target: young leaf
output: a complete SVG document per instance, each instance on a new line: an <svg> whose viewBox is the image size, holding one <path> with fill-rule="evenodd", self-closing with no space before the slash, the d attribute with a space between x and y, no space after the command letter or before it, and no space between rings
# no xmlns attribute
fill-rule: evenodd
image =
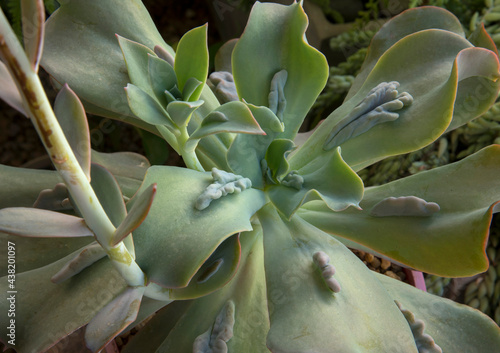
<svg viewBox="0 0 500 353"><path fill-rule="evenodd" d="M0 231L18 236L33 237L77 237L94 236L93 232L86 225L84 219L77 217L56 212L32 208L18 207L13 208L5 208L0 210Z"/></svg>
<svg viewBox="0 0 500 353"><path fill-rule="evenodd" d="M334 154L330 156L314 159L304 167L296 169L292 162L291 167L303 179L303 183L298 189L292 186L286 186L283 184L270 186L268 190L268 194L271 200L280 211L289 219L301 205L313 200L322 200L326 204L328 208L334 211L342 211L351 206L358 207L359 203L363 197L363 182L344 161L340 154L340 148L337 148Z"/></svg>
<svg viewBox="0 0 500 353"><path fill-rule="evenodd" d="M207 25L203 25L187 32L178 43L174 67L177 77L179 90L182 92L189 79L194 78L204 84L208 74L208 62L209 56L207 44ZM189 101L196 101L200 96L204 85L200 85L189 98Z"/></svg>
<svg viewBox="0 0 500 353"><path fill-rule="evenodd" d="M156 184L152 184L139 195L123 221L121 222L116 230L110 243L111 246L115 246L134 230L143 222L147 215L149 211L155 196L156 192Z"/></svg>
<svg viewBox="0 0 500 353"><path fill-rule="evenodd" d="M79 273L99 260L106 256L106 253L100 244L93 242L93 243L85 247L72 259L61 268L51 279L52 282L58 284L70 278Z"/></svg>
<svg viewBox="0 0 500 353"><path fill-rule="evenodd" d="M360 205L363 210L347 210L341 213L333 213L324 205L314 202L304 206L298 213L304 219L319 228L335 236L345 238L354 242L351 246L358 244L408 266L425 272L448 277L472 276L485 271L489 267L485 249L491 218L500 197L500 146L491 146L461 161L424 172L380 186L368 188ZM374 206L381 201L392 196L415 196L429 202L436 202L441 210L427 217L409 216L398 216L378 217L370 214Z"/></svg>
<svg viewBox="0 0 500 353"><path fill-rule="evenodd" d="M85 340L88 348L94 352L100 351L106 344L120 333L131 323L135 321L145 289L145 287L128 287L108 304L98 312L98 313L89 323L86 328L85 335Z"/></svg>
<svg viewBox="0 0 500 353"><path fill-rule="evenodd" d="M164 60L152 55L148 55L148 69L149 83L153 92L155 97L163 108L165 108L169 102L167 100L165 96L165 92L170 90L177 85L177 79L173 67L168 63Z"/></svg>
<svg viewBox="0 0 500 353"><path fill-rule="evenodd" d="M206 116L196 131L193 132L190 137L191 140L200 139L206 136L223 132L243 133L265 135L265 133L258 124L247 105L238 101L233 101L224 104L218 107L212 112Z"/></svg>
<svg viewBox="0 0 500 353"><path fill-rule="evenodd" d="M171 119L178 127L182 127L187 126L189 122L194 111L201 106L204 102L201 100L197 101L174 101L168 104L167 108L167 112Z"/></svg>
<svg viewBox="0 0 500 353"><path fill-rule="evenodd" d="M91 146L90 145L90 134L85 110L82 104L74 92L73 92L66 83L59 92L54 103L54 112L70 146L87 178L90 180Z"/></svg>

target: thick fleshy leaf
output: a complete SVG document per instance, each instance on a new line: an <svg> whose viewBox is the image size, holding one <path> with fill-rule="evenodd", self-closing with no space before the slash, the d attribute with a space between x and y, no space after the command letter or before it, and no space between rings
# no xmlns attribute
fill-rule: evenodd
<svg viewBox="0 0 500 353"><path fill-rule="evenodd" d="M111 243L112 246L115 246L134 230L141 224L146 217L149 211L155 196L156 192L156 184L152 184L140 194L135 201L133 205L130 209L128 214L124 218L119 225L116 230Z"/></svg>
<svg viewBox="0 0 500 353"><path fill-rule="evenodd" d="M123 54L124 59L127 67L127 72L131 83L138 87L150 95L153 94L149 78L149 57L156 54L153 51L144 45L125 38L117 34L116 36Z"/></svg>
<svg viewBox="0 0 500 353"><path fill-rule="evenodd" d="M189 79L194 78L203 83L205 82L208 74L208 59L209 57L207 43L207 24L193 29L186 33L178 43L174 67L177 77L179 90L182 91ZM189 101L197 101L201 93L204 85L202 85L196 89L194 93L189 96ZM183 97L187 100L188 97Z"/></svg>
<svg viewBox="0 0 500 353"><path fill-rule="evenodd" d="M286 175L290 168L287 158L288 156L295 148L293 141L285 139L275 139L270 145L267 151L265 160L270 171L270 174L275 183L279 183Z"/></svg>
<svg viewBox="0 0 500 353"><path fill-rule="evenodd" d="M27 115L23 106L23 102L16 85L5 64L0 61L0 98L12 107L24 115L27 116Z"/></svg>
<svg viewBox="0 0 500 353"><path fill-rule="evenodd" d="M231 327L233 335L225 344L229 352L247 353L268 352L266 345L266 336L269 329L269 324L264 267L264 251L262 241L262 231L258 225L255 231L241 234L242 250L242 262L235 277L225 286L216 292L193 301L176 301L157 313L131 340L124 348L124 353L134 353L138 351L191 352L196 338L202 335L213 327L217 317L230 300L234 305L234 326Z"/></svg>
<svg viewBox="0 0 500 353"><path fill-rule="evenodd" d="M152 90L156 98L163 107L167 106L168 102L165 96L165 90L169 90L173 88L177 84L177 80L174 69L169 63L162 59L152 55L148 55L148 72L149 82Z"/></svg>
<svg viewBox="0 0 500 353"><path fill-rule="evenodd" d="M70 146L87 178L90 180L90 170L91 157L90 134L86 114L82 104L74 92L70 89L68 85L64 85L57 95L54 105L54 112Z"/></svg>
<svg viewBox="0 0 500 353"><path fill-rule="evenodd" d="M37 199L41 191L47 189L52 189L57 184L63 181L56 171L39 170L24 168L18 168L4 165L0 165L0 185L3 185L0 189L0 208L11 207L31 207Z"/></svg>
<svg viewBox="0 0 500 353"><path fill-rule="evenodd" d="M259 106L268 106L272 79L277 72L286 70L288 75L284 89L284 96L286 103L284 114L285 131L281 137L293 139L307 113L318 95L325 86L328 75L328 65L324 56L306 42L304 34L307 26L307 18L300 3L295 3L289 6L270 3L257 3L253 8L246 28L242 36L237 42L232 55L233 74L239 97L252 104Z"/></svg>
<svg viewBox="0 0 500 353"><path fill-rule="evenodd" d="M97 313L97 314L89 323L86 328L85 335L85 340L88 348L94 352L97 352L104 348L105 345L131 323L135 321L145 289L145 287L128 287Z"/></svg>
<svg viewBox="0 0 500 353"><path fill-rule="evenodd" d="M443 8L428 6L419 7L407 10L396 16L382 26L372 39L371 43L361 69L351 87L345 100L348 100L355 95L364 83L367 77L373 69L379 58L394 44L401 39L416 32L429 29L442 29L459 35L465 37L464 31L460 22L453 14Z"/></svg>
<svg viewBox="0 0 500 353"><path fill-rule="evenodd" d="M358 104L367 100L369 93L383 82L399 82L400 84L395 93L401 96L412 95L413 103L396 111L397 118L371 127L368 131L352 137L341 143L343 159L356 171L388 156L409 152L425 146L437 139L450 126L458 86L460 91L459 82L464 83L465 93L470 94L473 86L469 87L468 83L480 76L496 81L498 62L494 54L481 48L471 48L471 44L462 37L447 31L439 30L424 30L408 36L399 41L383 54L361 88L355 96L346 102L329 116L294 156L297 164L308 162L312 155L322 153L322 149L328 147L325 142L329 140L330 134L341 125ZM496 94L494 90L481 91L484 100L472 107L466 106L457 109L456 113L464 114L464 120L473 118L477 112L486 109L492 97ZM383 104L383 95L379 95L381 101L374 105ZM428 50L439 46L440 50ZM415 71L423 74L415 75Z"/></svg>
<svg viewBox="0 0 500 353"><path fill-rule="evenodd" d="M228 41L221 46L217 52L214 59L214 63L215 71L223 71L227 72L232 73L232 65L231 61L233 50L238 40L237 38Z"/></svg>
<svg viewBox="0 0 500 353"><path fill-rule="evenodd" d="M486 30L483 21L477 27L470 35L468 39L474 46L479 47L485 48L494 52L498 57L498 50L493 40Z"/></svg>
<svg viewBox="0 0 500 353"><path fill-rule="evenodd" d="M187 126L189 122L194 111L200 107L204 102L200 100L198 101L194 101L190 102L184 101L174 101L167 105L167 112L173 122L179 127Z"/></svg>
<svg viewBox="0 0 500 353"><path fill-rule="evenodd" d="M240 261L241 251L241 247L239 239L239 235L234 235L224 241L214 252L193 277L187 287L178 289L168 289L170 299L175 300L182 300L198 298L209 294L221 288L230 281L236 272Z"/></svg>
<svg viewBox="0 0 500 353"><path fill-rule="evenodd" d="M111 172L118 182L124 196L131 198L139 188L150 165L149 161L144 156L134 153L128 152L103 153L92 150L92 162L104 166L109 171Z"/></svg>
<svg viewBox="0 0 500 353"><path fill-rule="evenodd" d="M175 128L166 111L157 101L146 92L144 90L133 84L127 84L126 88L126 92L129 106L136 116L148 123L154 125L164 125L173 131Z"/></svg>
<svg viewBox="0 0 500 353"><path fill-rule="evenodd" d="M74 0L63 1L58 10L52 14L46 23L45 45L42 60L42 66L61 84L68 83L84 103L88 102L101 109L101 113L108 111L129 116L134 116L128 108L126 97L123 89L130 81L123 56L115 34L145 45L150 48L160 45L173 55L173 50L164 42L147 11L141 1L135 0L125 2L118 0L91 0L83 2Z"/></svg>
<svg viewBox="0 0 500 353"><path fill-rule="evenodd" d="M91 185L107 215L115 227L119 227L124 221L127 215L127 212L120 187L114 176L105 168L97 164L92 164L92 168L91 173L92 177L91 181ZM128 235L130 235L123 241L133 257L135 256L134 247L132 236L129 232L121 237L120 242ZM114 239L109 239L109 244L113 243Z"/></svg>
<svg viewBox="0 0 500 353"><path fill-rule="evenodd" d="M33 208L16 207L14 208L5 208L0 211L0 231L13 235L29 237L85 237L94 235L85 223L84 219L77 217L56 212Z"/></svg>
<svg viewBox="0 0 500 353"><path fill-rule="evenodd" d="M360 205L363 210L348 210L338 213L332 212L322 204L314 202L304 206L298 213L304 219L321 229L335 236L342 237L418 270L443 276L455 277L470 276L486 271L489 263L485 251L490 223L494 206L500 198L500 146L496 145L487 148L461 161L424 172L380 186L365 189L365 195ZM428 216L390 216L380 217L369 215L375 205L387 197L415 196L429 202L436 202L441 210Z"/></svg>
<svg viewBox="0 0 500 353"><path fill-rule="evenodd" d="M195 206L198 198L214 180L210 173L202 173L184 168L157 166L149 169L140 192L152 184L157 182L157 193L147 218L134 232L134 241L136 248L137 262L147 275L150 280L162 286L173 288L185 287L196 272L222 242L232 234L251 229L250 218L266 201L262 192L254 189L248 189L240 193L229 194L212 202L208 207L200 211ZM214 222L215 218L222 221Z"/></svg>
<svg viewBox="0 0 500 353"><path fill-rule="evenodd" d="M243 134L238 134L231 145L227 152L227 157L228 163L232 171L237 174L242 175L250 179L255 187L260 188L264 187L263 174L261 166L261 162L265 157L266 152L269 145L273 140L277 133L283 132L283 126L276 115L268 108L263 106L259 107L249 104L248 106L262 130L266 133L265 135Z"/></svg>
<svg viewBox="0 0 500 353"><path fill-rule="evenodd" d="M102 246L96 242L93 242L79 251L76 255L57 272L50 280L54 283L60 283L70 278L79 273L99 260L106 256L106 253Z"/></svg>
<svg viewBox="0 0 500 353"><path fill-rule="evenodd" d="M222 105L206 116L199 127L190 137L192 139L200 139L206 136L223 132L228 132L254 134L265 134L252 114L251 110L244 103L237 101L232 101Z"/></svg>
<svg viewBox="0 0 500 353"><path fill-rule="evenodd" d="M21 0L23 38L23 41L26 53L34 71L38 73L38 67L40 59L42 55L44 36L45 8L43 0Z"/></svg>
<svg viewBox="0 0 500 353"><path fill-rule="evenodd" d="M282 184L268 187L268 194L271 200L276 206L286 217L290 218L297 209L303 204L313 200L323 200L330 209L336 211L341 211L351 206L357 207L363 196L363 182L343 160L340 154L340 148L333 154L314 159L295 173L299 176L291 175L290 179L297 178L302 178L303 183L298 182L296 185L293 180L289 180L290 186L286 186ZM290 169L295 169L293 163Z"/></svg>
<svg viewBox="0 0 500 353"><path fill-rule="evenodd" d="M21 237L0 232L0 243L5 244L11 242L15 244L16 249L23 249L16 252L16 273L26 272L34 269L48 265L72 253L94 241L94 238L88 237L66 238L43 238ZM8 272L8 262L4 261L0 266L0 277L6 276ZM4 259L8 259L8 249L7 245L0 249L0 257Z"/></svg>
<svg viewBox="0 0 500 353"><path fill-rule="evenodd" d="M383 275L376 274L378 278L391 296L414 314L415 318L423 321L425 333L431 336L444 352L495 352L500 346L500 330L493 320L477 310L467 306L459 304L453 301L432 295Z"/></svg>
<svg viewBox="0 0 500 353"><path fill-rule="evenodd" d="M16 274L16 319L16 351L20 353L38 352L45 351L66 336L89 322L101 308L109 302L126 287L126 283L116 271L110 261L104 260L98 262L64 283L54 284L49 280L62 266L74 257L74 253L64 258L47 266L27 272ZM2 339L7 336L10 317L4 314L0 319L0 334ZM8 312L9 305L8 296L4 295L0 299L0 309L4 312ZM7 275L0 279L0 288L8 288Z"/></svg>
<svg viewBox="0 0 500 353"><path fill-rule="evenodd" d="M258 213L264 232L265 263L271 327L267 339L267 345L272 352L314 352L323 353L338 352L417 352L410 329L401 313L380 283L361 261L343 245L326 234L295 216L290 222L281 219L277 212L267 208ZM312 256L321 250L330 260L330 265L337 269L333 277L340 286L340 292L332 293L322 275L322 270L315 263ZM279 249L280 256L274 256Z"/></svg>

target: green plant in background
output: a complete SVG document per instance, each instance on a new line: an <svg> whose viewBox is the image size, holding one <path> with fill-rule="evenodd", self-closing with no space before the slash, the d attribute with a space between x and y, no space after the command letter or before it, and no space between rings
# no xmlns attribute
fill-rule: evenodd
<svg viewBox="0 0 500 353"><path fill-rule="evenodd" d="M384 158L417 150L485 112L496 98L499 87L499 64L495 52L480 46L489 41L484 30L471 42L467 40L456 17L438 8L419 8L394 18L377 33L344 104L334 111L313 133L297 134L304 118L328 79L328 66L324 57L304 40L307 19L299 2L289 6L255 3L243 37L223 47L208 81L208 54L205 25L185 33L175 52L161 38L140 1L65 1L43 27L43 20L37 21L37 36L23 40L27 57L2 14L0 18L0 55L20 93L9 96L33 121L58 172L42 172L1 166L0 227L4 241L18 249L17 277L2 277L2 288L16 288L15 348L20 352L42 351L85 324L87 347L97 352L118 334L158 312L125 348L124 352L294 352L369 351L376 352L463 351L490 352L500 345L499 327L478 311L432 295L371 271L345 246L367 250L409 267L444 276L467 276L487 271L488 263L484 248L492 213L498 211L500 147L489 147L459 162L366 190L356 173ZM125 121L162 136L182 157L188 167L150 166L143 157L125 153L107 155L91 151L84 110ZM44 67L61 86L52 111L36 75L45 29ZM41 18L41 1L23 1L28 18ZM10 322L2 315L0 336L8 342ZM0 310L7 313L10 300L0 299Z"/></svg>

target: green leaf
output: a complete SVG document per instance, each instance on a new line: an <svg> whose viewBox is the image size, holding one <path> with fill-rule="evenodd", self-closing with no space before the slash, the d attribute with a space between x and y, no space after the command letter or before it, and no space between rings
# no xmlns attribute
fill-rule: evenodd
<svg viewBox="0 0 500 353"><path fill-rule="evenodd" d="M165 91L169 91L177 84L177 80L174 69L169 63L164 60L152 55L148 55L148 71L149 83L153 92L155 97L161 106L165 108L169 104L165 96Z"/></svg>
<svg viewBox="0 0 500 353"><path fill-rule="evenodd" d="M288 223L269 207L259 212L259 220L263 224L266 277L271 326L267 339L267 347L274 352L316 352L320 353L341 352L417 352L411 332L404 318L384 288L369 269L349 250L340 243L296 216ZM330 259L330 265L337 269L333 277L341 286L339 293L333 293L328 287L322 275L322 271L314 261L312 256L320 251L324 252ZM350 318L347 322L341 318ZM276 257L276 250L280 255Z"/></svg>
<svg viewBox="0 0 500 353"><path fill-rule="evenodd" d="M138 0L133 0L125 2L118 0L91 0L83 2L75 0L69 0L61 3L60 8L52 14L46 23L45 32L45 42L42 65L61 84L68 83L84 103L90 103L105 112L117 113L123 119L122 115L134 116L128 108L126 97L123 89L130 81L120 47L116 39L115 34L145 45L149 48L159 45L174 55L173 51L163 40L142 2Z"/></svg>
<svg viewBox="0 0 500 353"><path fill-rule="evenodd" d="M156 193L156 184L152 184L138 196L133 205L130 209L128 213L121 222L117 228L114 235L111 241L111 246L115 246L134 230L143 222L147 215L150 209Z"/></svg>
<svg viewBox="0 0 500 353"><path fill-rule="evenodd" d="M287 102L284 114L285 132L279 137L293 139L307 113L326 83L328 75L328 64L323 55L307 43L304 35L307 25L307 18L299 2L289 6L267 3L256 3L252 10L247 26L242 36L237 42L232 55L233 74L239 97L249 103L259 106L268 106L272 79L276 73L282 70L286 70L288 75L284 89L284 96Z"/></svg>
<svg viewBox="0 0 500 353"><path fill-rule="evenodd" d="M145 287L128 287L97 313L97 314L87 325L85 333L85 340L88 348L94 352L97 352L104 348L105 345L116 336L131 323L135 321L145 289Z"/></svg>
<svg viewBox="0 0 500 353"><path fill-rule="evenodd" d="M218 107L204 118L198 129L191 134L190 139L200 139L206 136L223 132L227 132L253 134L265 134L252 114L251 110L244 103L237 101L233 101L224 104Z"/></svg>
<svg viewBox="0 0 500 353"><path fill-rule="evenodd" d="M228 195L212 202L209 207L201 211L195 208L196 200L213 181L210 173L202 173L184 168L154 166L150 168L140 192L152 184L157 182L157 193L147 218L134 232L134 241L136 248L136 261L150 280L163 286L171 288L185 287L200 267L223 241L233 234L252 229L249 219L266 201L262 192L254 189L249 189L237 194ZM214 219L221 219L221 222L214 222Z"/></svg>
<svg viewBox="0 0 500 353"><path fill-rule="evenodd" d="M187 32L180 40L178 44L174 66L177 77L179 90L182 92L189 79L194 78L203 83L205 83L208 73L208 62L209 56L207 44L207 25L203 25ZM200 85L194 93L190 95L189 101L196 101L200 96L204 85ZM188 97L183 97L187 99Z"/></svg>
<svg viewBox="0 0 500 353"><path fill-rule="evenodd" d="M189 102L187 101L174 101L168 104L167 108L167 112L171 119L178 127L182 127L186 126L189 122L194 111L200 107L204 102L200 100L198 101Z"/></svg>
<svg viewBox="0 0 500 353"><path fill-rule="evenodd" d="M90 170L91 157L90 134L86 114L82 104L74 92L70 89L68 85L64 85L57 95L54 105L54 112L70 146L87 178L90 180Z"/></svg>
<svg viewBox="0 0 500 353"><path fill-rule="evenodd" d="M44 4L42 0L21 0L23 36L23 42L27 56L33 68L34 72L38 72L39 61L42 55L44 34L45 10Z"/></svg>
<svg viewBox="0 0 500 353"><path fill-rule="evenodd" d="M182 90L182 96L184 100L189 101L195 101L197 100L193 97L199 97L198 89L201 93L201 91L203 87L203 82L193 77L190 77L186 82L183 89Z"/></svg>
<svg viewBox="0 0 500 353"><path fill-rule="evenodd" d="M198 298L211 293L221 288L229 282L235 274L239 264L241 253L241 247L239 239L239 233L225 240L204 263L193 277L187 287L178 289L169 289L169 298L173 300L182 300Z"/></svg>
<svg viewBox="0 0 500 353"><path fill-rule="evenodd" d="M21 113L25 116L27 115L23 106L23 102L21 96L13 79L5 64L2 62L0 62L0 98L12 107Z"/></svg>
<svg viewBox="0 0 500 353"><path fill-rule="evenodd" d="M366 57L361 69L351 87L345 100L347 101L357 93L363 84L381 56L393 45L403 38L419 31L430 29L442 29L459 35L465 37L464 31L460 22L452 13L442 8L429 6L425 6L407 10L389 20L374 36L369 47Z"/></svg>
<svg viewBox="0 0 500 353"><path fill-rule="evenodd" d="M271 172L271 176L276 183L282 182L283 177L285 177L290 168L289 164L287 160L288 155L296 148L293 141L285 139L275 139L270 145L266 153L265 159L267 163L267 165Z"/></svg>
<svg viewBox="0 0 500 353"><path fill-rule="evenodd" d="M74 276L93 264L106 256L106 252L99 243L93 242L87 246L82 249L55 274L51 277L51 281L57 284L62 282Z"/></svg>
<svg viewBox="0 0 500 353"><path fill-rule="evenodd" d="M0 189L0 208L11 207L32 207L41 191L47 189L52 189L57 184L63 181L56 171L40 170L22 168L0 165L0 185L3 185Z"/></svg>
<svg viewBox="0 0 500 353"><path fill-rule="evenodd" d="M238 39L236 38L228 41L223 44L218 50L215 56L214 61L215 71L223 71L227 72L232 73L232 65L231 60L233 51Z"/></svg>
<svg viewBox="0 0 500 353"><path fill-rule="evenodd" d="M363 196L363 182L343 160L340 154L340 148L338 148L334 154L314 159L302 168L297 169L297 174L303 178L303 184L299 191L293 187L282 185L270 186L268 190L268 194L271 200L282 213L289 219L297 210L303 204L313 200L323 200L329 208L334 211L341 211L351 206L357 207ZM291 169L296 169L292 162Z"/></svg>
<svg viewBox="0 0 500 353"><path fill-rule="evenodd" d="M450 300L432 295L393 279L386 276L375 274L394 300L399 302L425 324L425 333L429 334L441 348L443 352L493 352L500 347L500 331L498 325L493 320L477 310Z"/></svg>
<svg viewBox="0 0 500 353"><path fill-rule="evenodd" d="M124 349L123 353L130 353L141 351L187 352L193 350L193 345L196 338L212 328L216 319L229 300L234 303L234 316L233 337L227 341L228 352L244 353L267 352L266 344L266 336L269 329L269 323L264 266L264 252L261 226L256 225L256 230L241 234L242 252L242 262L234 278L225 286L216 292L192 301L175 301L156 314L131 340ZM151 336L150 332L157 333Z"/></svg>
<svg viewBox="0 0 500 353"><path fill-rule="evenodd" d="M33 208L16 207L14 208L5 208L0 210L0 232L4 232L10 234L19 236L32 237L92 237L94 234L87 226L84 219L77 217L56 212Z"/></svg>
<svg viewBox="0 0 500 353"><path fill-rule="evenodd" d="M424 172L380 186L368 188L360 205L363 210L349 210L339 213L331 212L326 206L315 202L306 205L297 212L305 220L338 238L345 238L364 247L418 270L446 277L455 277L470 276L486 271L489 264L485 249L491 218L500 197L500 146L491 146L461 161ZM440 211L428 217L408 216L399 216L377 217L370 215L373 206L387 197L411 196L439 204Z"/></svg>
<svg viewBox="0 0 500 353"><path fill-rule="evenodd" d="M127 84L126 91L129 105L134 114L147 123L154 125L164 125L171 130L175 132L175 127L167 112L158 102L142 89L132 84Z"/></svg>
<svg viewBox="0 0 500 353"><path fill-rule="evenodd" d="M486 30L482 21L473 32L469 36L467 39L475 46L485 48L494 52L498 57L498 50L493 40L489 34Z"/></svg>
<svg viewBox="0 0 500 353"><path fill-rule="evenodd" d="M474 76L497 75L497 61L493 53L477 48L471 48L470 43L458 35L446 31L433 29L423 31L407 36L399 41L383 54L358 93L330 115L293 157L298 164L306 163L315 153L319 154L330 134L368 94L371 90L382 82L396 81L400 83L399 92L406 92L413 97L413 103L397 112L399 116L396 120L379 124L341 144L343 159L356 171L388 156L414 151L431 143L444 133L452 121L453 110L458 86L465 82L467 94L472 88L467 85ZM485 109L494 93L490 89L485 93L481 90L484 99L473 107L466 106L456 109L455 113L463 111L465 119L471 119L480 109ZM427 50L439 46L438 52Z"/></svg>
<svg viewBox="0 0 500 353"><path fill-rule="evenodd" d="M155 55L153 51L144 45L125 38L117 34L116 36L120 45L127 68L127 72L131 83L138 87L149 95L153 95L153 92L149 78L149 58L151 55Z"/></svg>
<svg viewBox="0 0 500 353"><path fill-rule="evenodd" d="M263 173L261 166L261 162L265 157L268 147L278 133L283 131L283 126L276 115L268 108L263 106L259 107L249 104L248 106L257 122L266 134L265 135L243 134L238 134L227 151L227 158L229 166L234 173L247 177L252 181L252 185L257 188L264 188Z"/></svg>
<svg viewBox="0 0 500 353"><path fill-rule="evenodd" d="M54 344L71 333L89 322L101 308L109 302L125 288L126 284L109 260L100 261L64 283L55 284L50 281L51 277L70 260L74 257L74 253L52 264L26 272L16 274L16 326L16 342L15 349L19 352L39 352L48 350ZM10 317L3 314L0 318L0 334L3 338L7 336ZM0 298L0 311L7 313L9 309L10 303L5 295ZM8 288L8 279L6 275L0 281L0 288Z"/></svg>

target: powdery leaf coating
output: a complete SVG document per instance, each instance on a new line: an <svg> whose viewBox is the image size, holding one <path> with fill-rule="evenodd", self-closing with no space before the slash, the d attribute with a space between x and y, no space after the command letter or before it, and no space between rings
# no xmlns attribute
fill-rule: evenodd
<svg viewBox="0 0 500 353"><path fill-rule="evenodd" d="M376 217L401 216L428 217L440 210L440 206L436 203L432 202L428 202L416 196L406 196L402 197L389 197L374 205L369 214Z"/></svg>
<svg viewBox="0 0 500 353"><path fill-rule="evenodd" d="M366 132L374 126L389 121L394 121L400 116L396 111L400 110L406 106L408 106L413 102L413 98L408 92L399 93L396 89L400 86L399 82L394 81L392 82L383 82L379 84L369 92L365 98L341 121L335 126L325 142L324 149L329 150L344 143L349 139L360 135Z"/></svg>
<svg viewBox="0 0 500 353"><path fill-rule="evenodd" d="M215 320L213 327L196 338L193 344L193 353L228 353L227 343L232 338L233 334L235 307L234 302L230 300L225 305Z"/></svg>
<svg viewBox="0 0 500 353"><path fill-rule="evenodd" d="M212 175L215 183L209 185L203 193L199 197L196 202L195 206L199 211L207 208L213 200L215 200L232 193L239 193L252 186L250 179L213 168L212 171Z"/></svg>
<svg viewBox="0 0 500 353"><path fill-rule="evenodd" d="M442 349L435 343L433 338L429 335L424 333L425 325L423 321L415 318L414 314L410 311L402 307L401 303L395 301L398 307L401 311L409 324L415 340L419 353L442 353Z"/></svg>

